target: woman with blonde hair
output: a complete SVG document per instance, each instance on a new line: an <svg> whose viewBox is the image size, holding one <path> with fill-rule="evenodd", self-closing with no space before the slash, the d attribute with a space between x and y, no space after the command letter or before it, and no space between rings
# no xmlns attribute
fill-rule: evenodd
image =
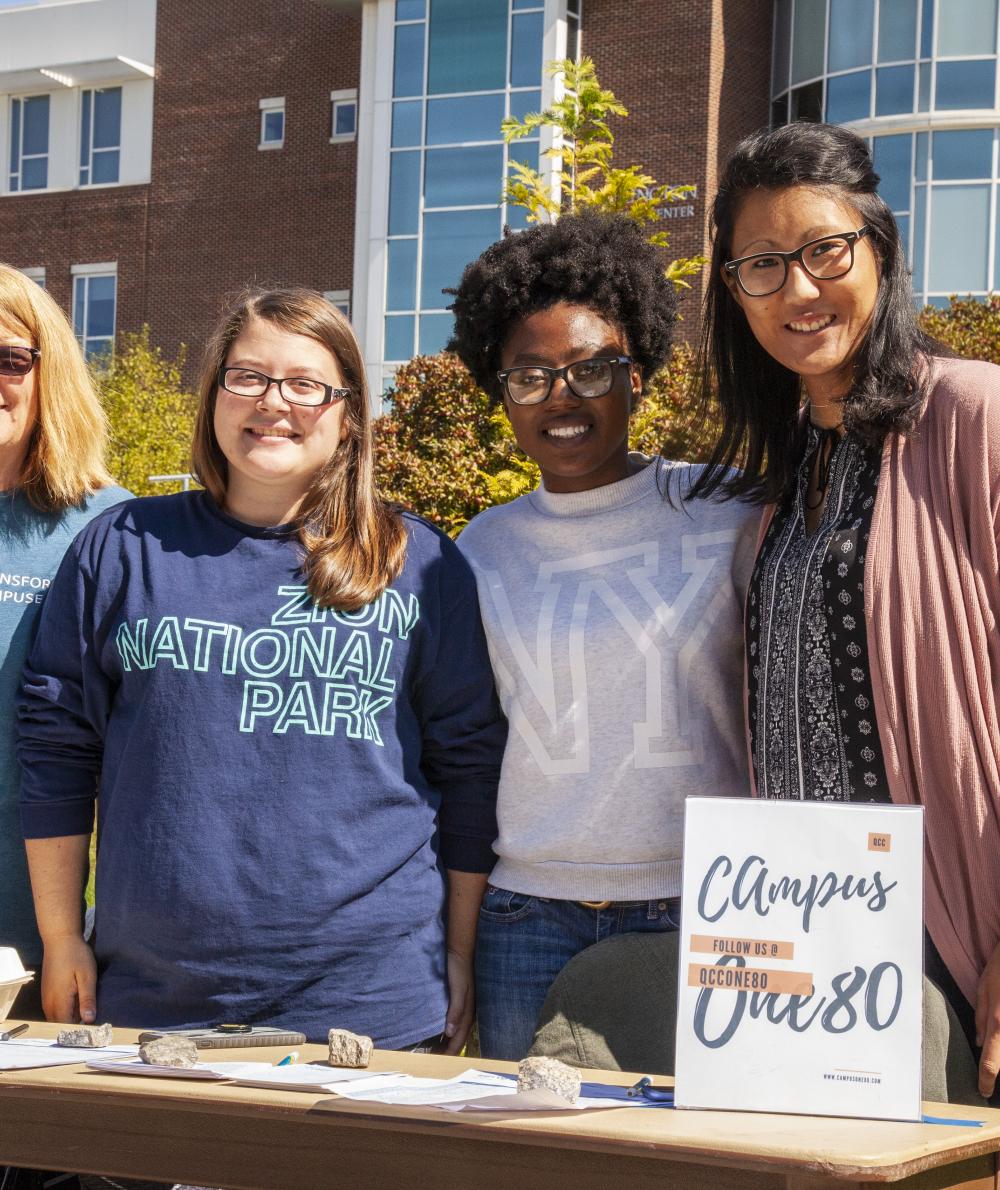
<svg viewBox="0 0 1000 1190"><path fill-rule="evenodd" d="M97 520L78 538L57 577L26 672L21 714L22 816L45 955L43 993L47 1016L170 1028L237 1022L294 1028L319 1041L333 1025L369 1034L384 1048L440 1043L457 1053L471 1024L474 926L493 851L496 785L505 737L468 566L450 540L416 517L389 507L374 488L369 402L361 354L349 323L317 293L296 289L249 293L228 314L209 344L201 384L193 461L206 490L132 502ZM79 910L95 796L100 797L95 951L82 941Z"/></svg>
<svg viewBox="0 0 1000 1190"><path fill-rule="evenodd" d="M44 290L16 269L0 263L0 652L0 700L8 707L7 727L0 737L0 946L13 946L29 968L41 963L42 949L34 914L19 818L14 710L21 668L47 588L72 538L96 513L129 497L127 492L112 486L104 465L107 424L78 345L64 313ZM16 1007L22 1017L42 1015L37 982L21 990Z"/></svg>

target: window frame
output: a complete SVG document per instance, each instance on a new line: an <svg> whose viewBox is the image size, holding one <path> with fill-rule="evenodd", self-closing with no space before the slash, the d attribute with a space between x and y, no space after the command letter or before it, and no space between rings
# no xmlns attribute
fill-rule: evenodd
<svg viewBox="0 0 1000 1190"><path fill-rule="evenodd" d="M122 131L125 100L125 91L120 83L109 86L81 87L79 99L79 132L80 158L77 163L77 188L87 189L121 185ZM116 146L106 146L95 150L94 141L94 132L96 120L96 96L98 92L116 90L120 93L117 141ZM94 161L95 154L108 154L113 152L118 154L117 175L115 181L93 182ZM84 128L85 109L89 110L89 128ZM87 163L83 163L85 135ZM89 95L89 109L85 101ZM88 173L85 181L84 172Z"/></svg>
<svg viewBox="0 0 1000 1190"><path fill-rule="evenodd" d="M330 91L331 110L330 115L330 132L329 143L333 144L354 142L357 138L358 116L358 92L356 88ZM353 130L349 133L336 133L338 109L349 106L354 108Z"/></svg>
<svg viewBox="0 0 1000 1190"><path fill-rule="evenodd" d="M30 94L12 94L8 95L7 114L8 137L5 193L18 195L44 192L50 189L51 123L51 91ZM26 155L23 151L24 105L30 101L43 98L49 101L48 110L48 123L45 154L33 153ZM23 168L25 160L45 160L45 185L25 188L23 184ZM15 104L21 104L15 133ZM17 170L14 169L15 137L16 141Z"/></svg>
<svg viewBox="0 0 1000 1190"><path fill-rule="evenodd" d="M88 342L102 341L113 352L116 337L118 302L118 282L117 261L71 265L72 294L71 299L71 319L75 338L88 360L94 355L99 354L99 350L88 350ZM112 333L108 335L88 335L87 329L90 301L90 283L93 279L111 277L114 281L114 307L112 321ZM81 320L82 333L77 331L78 315L77 282L84 280L84 303Z"/></svg>
<svg viewBox="0 0 1000 1190"><path fill-rule="evenodd" d="M259 113L259 139L257 147L260 151L278 150L284 148L287 121L285 100L285 96L260 99L258 103ZM269 140L265 139L267 116L279 112L281 116L281 138L277 140Z"/></svg>
<svg viewBox="0 0 1000 1190"><path fill-rule="evenodd" d="M342 313L349 321L351 317L351 289L336 290L324 291L323 296L328 302Z"/></svg>
<svg viewBox="0 0 1000 1190"><path fill-rule="evenodd" d="M43 289L47 289L46 278L46 270L45 266L31 266L18 269L23 275L37 284Z"/></svg>

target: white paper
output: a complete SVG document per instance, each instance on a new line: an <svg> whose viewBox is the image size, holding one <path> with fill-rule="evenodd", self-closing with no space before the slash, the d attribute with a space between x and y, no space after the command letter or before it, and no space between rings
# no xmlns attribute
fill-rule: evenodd
<svg viewBox="0 0 1000 1190"><path fill-rule="evenodd" d="M366 1069L347 1069L308 1064L292 1064L285 1066L271 1066L260 1072L247 1077L237 1076L234 1080L237 1085L266 1088L338 1093L340 1088L349 1083L366 1083L385 1082L394 1078L397 1072L384 1072L377 1075Z"/></svg>
<svg viewBox="0 0 1000 1190"><path fill-rule="evenodd" d="M676 1061L676 1106L903 1120L920 1119L922 1007L922 810L918 807L689 797L686 806Z"/></svg>
<svg viewBox="0 0 1000 1190"><path fill-rule="evenodd" d="M602 1108L616 1108L644 1106L640 1103L608 1098L580 1097L573 1105L553 1092L543 1089L519 1092L513 1086L509 1092L502 1092L450 1103L443 1102L436 1105L447 1111L501 1111L505 1112L562 1111L575 1111Z"/></svg>
<svg viewBox="0 0 1000 1190"><path fill-rule="evenodd" d="M8 1042L0 1042L0 1070L20 1070L86 1063L96 1054L122 1056L137 1055L138 1047L134 1045L119 1045L95 1048L57 1046L53 1039L19 1038Z"/></svg>
<svg viewBox="0 0 1000 1190"><path fill-rule="evenodd" d="M194 1067L178 1067L143 1062L139 1057L122 1059L100 1058L87 1061L87 1068L108 1073L124 1075L210 1081L229 1080L239 1077L254 1077L259 1073L274 1069L270 1064L251 1062L224 1062L199 1063Z"/></svg>
<svg viewBox="0 0 1000 1190"><path fill-rule="evenodd" d="M493 1073L471 1070L447 1080L399 1075L379 1085L358 1085L335 1088L338 1094L351 1100L397 1105L426 1106L495 1095L515 1087L510 1081Z"/></svg>

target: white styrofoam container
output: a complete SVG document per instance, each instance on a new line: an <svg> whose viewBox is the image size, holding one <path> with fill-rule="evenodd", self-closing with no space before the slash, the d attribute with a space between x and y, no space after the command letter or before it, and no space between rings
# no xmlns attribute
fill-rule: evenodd
<svg viewBox="0 0 1000 1190"><path fill-rule="evenodd" d="M16 950L10 947L0 947L0 1022L9 1016L20 988L31 981L34 977L33 973L27 972Z"/></svg>

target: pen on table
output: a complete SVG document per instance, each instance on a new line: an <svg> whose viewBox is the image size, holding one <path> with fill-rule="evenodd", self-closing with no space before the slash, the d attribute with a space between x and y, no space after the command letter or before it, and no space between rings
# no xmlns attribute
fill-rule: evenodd
<svg viewBox="0 0 1000 1190"><path fill-rule="evenodd" d="M274 1064L279 1067L293 1065L298 1060L299 1056L298 1051L292 1051L287 1055L276 1063Z"/></svg>
<svg viewBox="0 0 1000 1190"><path fill-rule="evenodd" d="M628 1098L637 1099L641 1098L651 1102L659 1102L672 1103L674 1098L674 1088L658 1088L653 1086L651 1078L647 1076L640 1079L632 1086L628 1088L626 1093Z"/></svg>
<svg viewBox="0 0 1000 1190"><path fill-rule="evenodd" d="M9 1041L18 1036L26 1032L29 1028L29 1024L24 1023L0 1034L0 1041L4 1042Z"/></svg>

